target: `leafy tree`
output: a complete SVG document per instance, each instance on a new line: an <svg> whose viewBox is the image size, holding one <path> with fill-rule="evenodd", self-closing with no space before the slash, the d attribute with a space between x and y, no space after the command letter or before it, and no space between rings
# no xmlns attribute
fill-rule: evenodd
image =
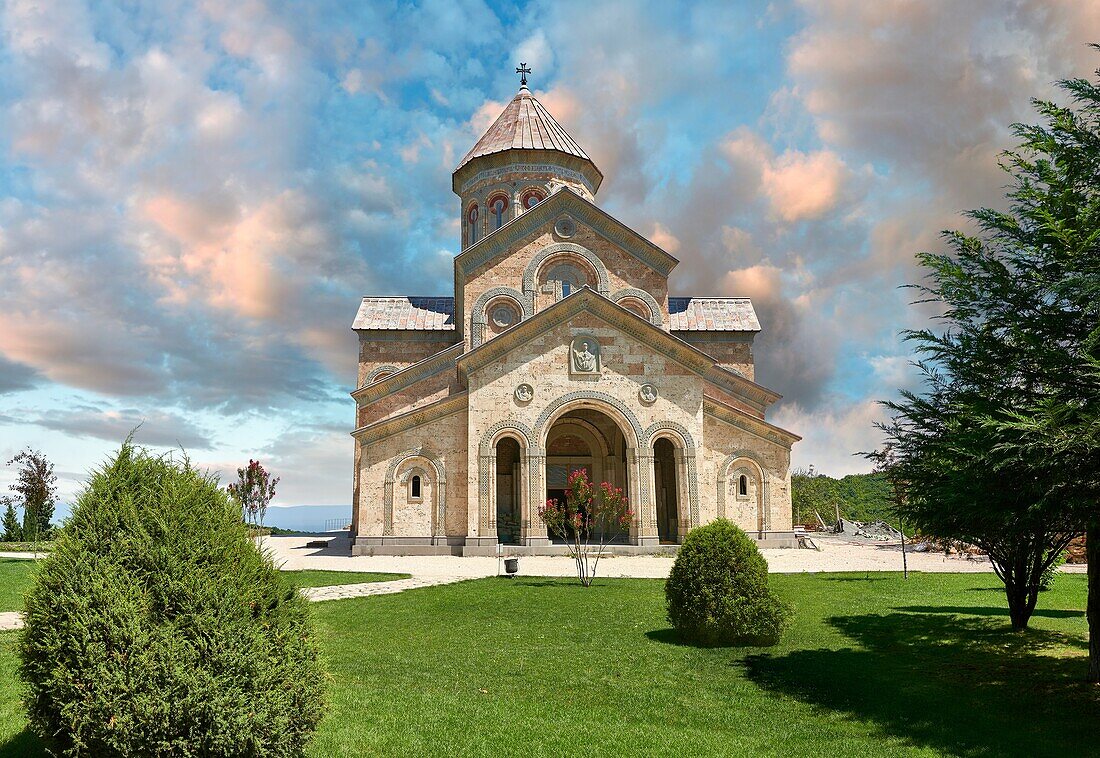
<svg viewBox="0 0 1100 758"><path fill-rule="evenodd" d="M18 542L22 540L22 528L20 524L13 500L9 497L2 497L0 500L5 506L4 513L0 527L2 530L2 540L9 542Z"/></svg>
<svg viewBox="0 0 1100 758"><path fill-rule="evenodd" d="M1050 497L1057 500L1064 514L1075 514L1086 528L1089 598L1086 612L1090 631L1089 681L1100 683L1100 82L1074 78L1059 83L1071 101L1068 107L1036 100L1043 124L1015 126L1022 146L1007 157L1014 176L1010 212L982 211L978 217L983 228L996 242L1004 262L1022 284L1016 299L991 312L991 327L1020 344L1035 366L1034 391L1025 396L1017 407L1002 415L989 414L984 421L1000 442L1003 469L1020 469L1050 480Z"/></svg>
<svg viewBox="0 0 1100 758"><path fill-rule="evenodd" d="M71 756L253 756L257 758L299 755L323 713L324 670L320 662L308 603L248 536L238 510L213 478L194 470L189 463L135 449L128 440L113 459L91 477L51 553L43 562L25 601L26 625L20 639L20 675L27 687L24 699L31 727L51 743L53 754Z"/></svg>
<svg viewBox="0 0 1100 758"><path fill-rule="evenodd" d="M238 482L227 486L228 494L241 506L245 518L254 521L258 518L259 523L262 527L267 508L275 496L275 486L280 482L280 477L272 477L259 462L250 459L248 466L238 469Z"/></svg>
<svg viewBox="0 0 1100 758"><path fill-rule="evenodd" d="M1020 148L1005 154L1003 165L1012 178L1006 210L981 209L968 214L978 228L978 234L949 233L947 253L921 255L929 283L919 288L924 299L942 306L945 331L919 330L907 334L922 355L923 394L904 393L901 401L889 404L896 416L886 428L899 458L899 478L907 483L904 506L908 516L930 531L975 542L986 549L1005 583L1014 627L1026 625L1045 571L1058 559L1069 538L1087 526L1094 556L1100 551L1100 480L1097 435L1100 422L1100 104L1098 85L1076 78L1059 83L1072 100L1072 108L1035 100L1044 124L1014 126ZM1100 682L1100 560L1090 562L1090 678Z"/></svg>
<svg viewBox="0 0 1100 758"><path fill-rule="evenodd" d="M578 578L584 587L591 586L600 560L607 545L622 534L629 526L633 514L622 491L606 482L597 485L590 482L584 469L576 469L569 474L565 501L549 499L538 514L547 527L549 533L565 542L576 565ZM596 545L593 558L592 542Z"/></svg>
<svg viewBox="0 0 1100 758"><path fill-rule="evenodd" d="M893 520L893 493L888 480L882 473L852 474L838 479L816 472L811 468L792 471L792 502L796 524L816 524L816 511L827 524L834 520L837 506L843 517L857 521Z"/></svg>
<svg viewBox="0 0 1100 758"><path fill-rule="evenodd" d="M22 533L24 539L36 541L49 535L56 502L57 490L53 464L40 452L27 448L10 460L7 465L19 465L16 482L9 487L21 497L24 511Z"/></svg>

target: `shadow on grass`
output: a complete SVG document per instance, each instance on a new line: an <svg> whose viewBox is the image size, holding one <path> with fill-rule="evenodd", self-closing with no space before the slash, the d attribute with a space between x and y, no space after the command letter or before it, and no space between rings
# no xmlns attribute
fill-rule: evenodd
<svg viewBox="0 0 1100 758"><path fill-rule="evenodd" d="M833 576L821 577L821 580L833 582L865 582L886 581L892 577L877 576L873 576L862 574L855 574L850 576Z"/></svg>
<svg viewBox="0 0 1100 758"><path fill-rule="evenodd" d="M10 738L0 745L0 758L30 758L34 756L47 756L44 743L27 727L22 732Z"/></svg>
<svg viewBox="0 0 1100 758"><path fill-rule="evenodd" d="M743 639L731 642L710 644L698 642L681 638L674 628L666 628L645 632L646 637L656 642L677 646L704 649L753 648L762 648L771 647L777 644L778 640L769 640Z"/></svg>
<svg viewBox="0 0 1100 758"><path fill-rule="evenodd" d="M916 613L933 613L964 615L1009 617L1009 612L1007 608L991 607L934 606L933 606L902 606L891 609L897 611ZM1036 617L1059 618L1075 618L1084 616L1084 611L1056 609L1035 609L1032 615Z"/></svg>
<svg viewBox="0 0 1100 758"><path fill-rule="evenodd" d="M826 711L845 713L858 720L873 722L885 733L942 752L972 756L1028 755L1033 756L1085 755L1096 747L1082 724L1095 723L1100 714L1100 689L1083 683L1087 663L1083 656L1064 658L1064 645L1078 646L1079 637L1035 629L1015 634L1004 624L984 619L929 613L890 613L830 618L827 622L854 642L851 648L795 651L785 655L750 654L743 662L748 678L765 689L790 696Z"/></svg>

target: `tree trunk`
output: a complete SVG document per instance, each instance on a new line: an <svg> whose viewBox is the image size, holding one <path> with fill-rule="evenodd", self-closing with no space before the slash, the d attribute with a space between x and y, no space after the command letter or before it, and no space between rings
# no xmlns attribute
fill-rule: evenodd
<svg viewBox="0 0 1100 758"><path fill-rule="evenodd" d="M1087 585L1088 594L1086 615L1089 628L1089 661L1088 682L1100 684L1100 518L1095 518L1088 525L1086 535Z"/></svg>
<svg viewBox="0 0 1100 758"><path fill-rule="evenodd" d="M1031 613L1029 607L1026 584L1015 577L1011 580L1006 580L1005 589L1008 602L1012 630L1022 630L1027 628Z"/></svg>

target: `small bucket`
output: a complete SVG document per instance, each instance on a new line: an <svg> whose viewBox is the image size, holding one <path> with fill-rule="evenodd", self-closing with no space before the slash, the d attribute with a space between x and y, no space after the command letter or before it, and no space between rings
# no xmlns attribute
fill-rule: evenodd
<svg viewBox="0 0 1100 758"><path fill-rule="evenodd" d="M508 575L515 575L518 571L518 558L514 557L504 559L505 570Z"/></svg>

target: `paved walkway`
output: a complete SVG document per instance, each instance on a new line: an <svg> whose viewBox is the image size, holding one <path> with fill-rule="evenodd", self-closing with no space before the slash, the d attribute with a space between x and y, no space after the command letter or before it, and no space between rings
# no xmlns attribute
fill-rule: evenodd
<svg viewBox="0 0 1100 758"><path fill-rule="evenodd" d="M303 588L301 592L309 601L323 601L390 594L394 594L408 590L432 586L448 584L464 581L469 577L459 576L433 576L429 577L415 577L385 582L373 582L320 587Z"/></svg>

